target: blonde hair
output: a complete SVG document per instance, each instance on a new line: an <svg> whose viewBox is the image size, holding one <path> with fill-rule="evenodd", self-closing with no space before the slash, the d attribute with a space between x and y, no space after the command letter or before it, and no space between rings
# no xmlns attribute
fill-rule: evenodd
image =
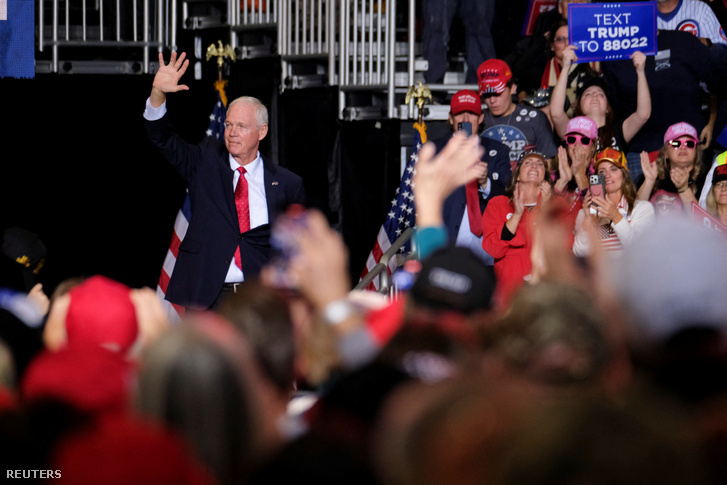
<svg viewBox="0 0 727 485"><path fill-rule="evenodd" d="M655 161L657 165L657 180L664 180L666 177L666 172L670 170L670 162L668 154L670 147L669 143L665 143L660 150ZM692 168L689 175L689 187L694 184L701 169L701 165L702 149L699 143L697 141L695 149L695 154Z"/></svg>
<svg viewBox="0 0 727 485"><path fill-rule="evenodd" d="M714 194L715 188L718 182L716 183L713 182L708 192L706 199L706 209L709 214L713 216L718 217L718 210L716 198Z"/></svg>

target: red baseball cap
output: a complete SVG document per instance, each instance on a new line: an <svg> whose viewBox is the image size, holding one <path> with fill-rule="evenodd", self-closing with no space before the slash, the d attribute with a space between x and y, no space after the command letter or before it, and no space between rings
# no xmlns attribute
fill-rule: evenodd
<svg viewBox="0 0 727 485"><path fill-rule="evenodd" d="M499 59L489 59L482 63L478 69L477 75L480 95L487 94L500 94L505 91L507 83L512 77L512 72L507 63Z"/></svg>
<svg viewBox="0 0 727 485"><path fill-rule="evenodd" d="M451 114L454 115L466 111L472 112L478 115L482 113L482 104L479 96L476 92L469 90L461 90L453 95L450 105Z"/></svg>
<svg viewBox="0 0 727 485"><path fill-rule="evenodd" d="M65 323L69 347L92 345L103 346L124 353L130 348L137 338L138 330L135 307L130 298L130 288L124 284L100 275L91 277L69 291L70 303Z"/></svg>

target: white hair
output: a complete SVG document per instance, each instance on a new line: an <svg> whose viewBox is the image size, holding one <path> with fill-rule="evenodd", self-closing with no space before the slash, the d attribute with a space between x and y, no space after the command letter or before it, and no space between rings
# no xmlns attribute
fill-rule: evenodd
<svg viewBox="0 0 727 485"><path fill-rule="evenodd" d="M246 96L242 96L235 99L228 105L227 109L229 110L234 106L240 104L245 104L254 106L256 111L256 118L259 129L262 125L268 124L268 111L264 104L258 99L254 97Z"/></svg>

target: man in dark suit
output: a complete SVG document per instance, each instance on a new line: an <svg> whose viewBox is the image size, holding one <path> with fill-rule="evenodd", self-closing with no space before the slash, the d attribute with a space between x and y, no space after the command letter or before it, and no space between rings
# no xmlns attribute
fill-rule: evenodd
<svg viewBox="0 0 727 485"><path fill-rule="evenodd" d="M511 166L509 160L509 147L495 140L479 137L483 148L483 154L480 162L481 174L478 180L457 189L444 201L443 216L450 244L469 247L488 264L492 265L494 261L482 248L481 217L490 198L497 195L502 195L511 175ZM468 125L473 133L477 133L484 118L480 97L476 92L468 90L460 90L452 97L448 119L453 132ZM434 141L438 153L444 147L452 135ZM459 123L471 123L461 128Z"/></svg>
<svg viewBox="0 0 727 485"><path fill-rule="evenodd" d="M267 109L256 98L240 97L229 104L225 124L224 144L211 136L196 145L188 143L174 132L166 114L167 94L190 89L179 82L189 63L184 54L172 53L169 63L165 65L162 53L144 115L149 139L184 178L188 188L192 214L186 234L180 246L174 269L166 294L168 300L181 306L202 309L212 307L226 292L233 291L245 280L256 276L271 257L270 228L278 216L292 204L304 204L305 197L302 179L288 170L263 160L258 150L260 141L266 136L268 129Z"/></svg>

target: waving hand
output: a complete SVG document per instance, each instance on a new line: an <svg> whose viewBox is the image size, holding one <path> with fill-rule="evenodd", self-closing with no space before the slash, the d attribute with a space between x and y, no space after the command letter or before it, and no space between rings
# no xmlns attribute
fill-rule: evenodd
<svg viewBox="0 0 727 485"><path fill-rule="evenodd" d="M179 80L186 71L189 63L185 53L181 53L178 57L176 52L172 52L168 65L164 63L163 55L160 51L159 56L159 67L153 81L152 92L150 97L152 106L157 107L166 102L166 94L190 89L186 84L179 84Z"/></svg>

